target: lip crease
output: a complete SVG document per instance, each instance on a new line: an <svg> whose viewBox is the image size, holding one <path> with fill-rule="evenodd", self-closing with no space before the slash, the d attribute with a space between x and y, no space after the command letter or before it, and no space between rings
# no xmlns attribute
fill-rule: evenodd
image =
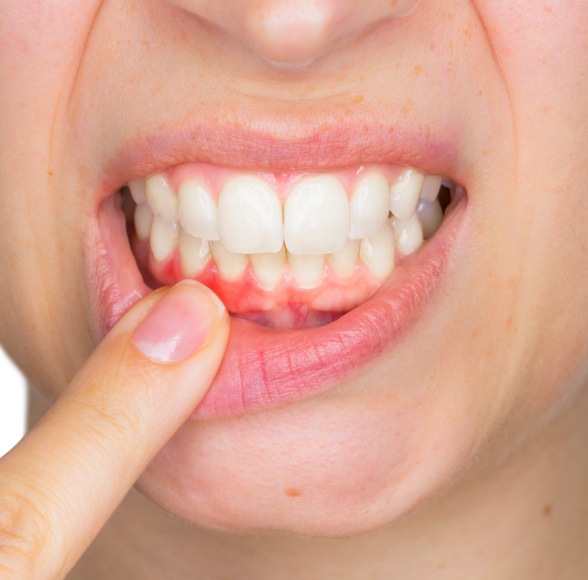
<svg viewBox="0 0 588 580"><path fill-rule="evenodd" d="M236 317L231 317L231 336L223 363L210 389L195 412L193 417L211 419L240 415L304 399L334 388L399 340L412 325L441 282L467 208L467 195L452 204L439 231L414 255L407 259L369 300L330 324L321 327L291 330L270 329ZM456 152L447 144L379 126L367 131L355 125L350 127L332 126L306 133L306 137L287 142L268 135L233 127L192 127L176 132L166 132L142 141L137 147L126 148L112 162L94 214L87 247L90 288L97 327L97 338L102 338L129 307L151 291L142 278L128 243L124 218L112 193L132 179L142 177L178 163L194 161L258 170L271 167L272 171L316 170L366 163L399 163L453 179L452 162Z"/></svg>

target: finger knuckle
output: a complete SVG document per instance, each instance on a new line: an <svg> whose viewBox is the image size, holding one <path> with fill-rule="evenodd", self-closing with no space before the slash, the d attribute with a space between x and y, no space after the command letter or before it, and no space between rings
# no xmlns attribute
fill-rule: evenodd
<svg viewBox="0 0 588 580"><path fill-rule="evenodd" d="M51 528L47 513L39 503L31 498L24 490L10 489L0 486L0 578L31 578L35 577L36 564L47 543Z"/></svg>

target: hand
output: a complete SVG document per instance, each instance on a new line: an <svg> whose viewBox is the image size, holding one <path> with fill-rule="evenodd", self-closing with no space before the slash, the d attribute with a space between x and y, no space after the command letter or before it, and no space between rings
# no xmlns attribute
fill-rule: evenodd
<svg viewBox="0 0 588 580"><path fill-rule="evenodd" d="M53 406L29 434L8 454L0 460L0 577L18 579L63 577L71 569L153 457L196 408L213 380L224 354L229 332L229 319L221 302L206 288L195 282L182 282L174 287L155 291L133 307L108 334Z"/></svg>

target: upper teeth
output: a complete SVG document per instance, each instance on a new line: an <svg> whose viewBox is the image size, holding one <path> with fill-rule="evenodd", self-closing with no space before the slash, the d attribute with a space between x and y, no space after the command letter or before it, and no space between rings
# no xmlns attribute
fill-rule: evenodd
<svg viewBox="0 0 588 580"><path fill-rule="evenodd" d="M359 256L376 277L385 278L394 267L394 246L405 255L413 252L439 228L443 215L437 196L442 184L442 177L427 176L413 169L405 169L391 184L383 171L374 168L358 178L349 195L342 181L332 174L315 175L298 180L282 204L279 194L264 176L238 173L223 184L216 203L211 188L204 179L188 179L179 184L177 194L164 173L128 183L130 192L137 205L134 218L138 240L150 239L153 256L158 261L167 260L179 244L182 267L186 275L195 276L203 269L212 254L222 275L234 279L243 274L250 254L253 268L259 281L270 286L277 285L287 262L300 286L309 287L320 283L326 255L332 269L341 277L352 276ZM309 257L301 260L293 256Z"/></svg>
<svg viewBox="0 0 588 580"><path fill-rule="evenodd" d="M322 255L335 252L342 248L348 239L350 227L350 213L347 193L340 181L331 176L318 176L305 179L296 186L287 198L284 211L284 239L287 250L293 254L301 254Z"/></svg>

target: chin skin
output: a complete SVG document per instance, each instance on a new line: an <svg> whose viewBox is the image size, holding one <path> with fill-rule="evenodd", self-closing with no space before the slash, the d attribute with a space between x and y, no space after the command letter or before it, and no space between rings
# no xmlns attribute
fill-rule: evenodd
<svg viewBox="0 0 588 580"><path fill-rule="evenodd" d="M262 64L231 44L225 53L218 37L169 11L137 28L123 5L87 3L72 22L46 10L38 16L47 26L12 8L0 8L0 28L40 30L34 39L21 32L8 37L0 71L10 71L11 93L0 97L7 121L0 130L0 212L11 217L1 234L0 278L9 281L0 292L1 341L37 387L54 399L96 346L97 324L85 275L84 247L96 195L115 153L127 139L148 139L150 133L184 117L198 122L212 116L237 124L241 115L283 132L283 102L294 95L289 114L297 131L311 115L392 115L399 125L429 122L422 132L449 125L458 145L456 167L469 194L468 214L450 257L447 276L407 333L333 390L301 402L225 420L189 420L159 454L140 479L137 487L162 508L201 527L243 532L276 531L323 537L348 537L391 525L447 493L455 493L464 477L479 483L511 456L558 413L563 402L585 394L588 354L586 328L588 266L586 261L588 200L583 184L588 183L586 91L580 80L588 77L586 37L588 10L576 2L558 2L502 3L491 1L434 4L384 35L381 30L353 48L317 62L306 80L302 69L287 90ZM120 87L140 87L136 104ZM59 36L62 50L40 57ZM74 88L64 96L63 85L71 89L70 70L77 70ZM379 56L384 49L396 56L387 64ZM29 60L34 64L31 86L25 73ZM423 29L437 36L423 44ZM357 78L363 75L362 95L357 93ZM121 45L129 57L120 61ZM568 22L559 11L574 15ZM104 63L118 63L106 72Z"/></svg>
<svg viewBox="0 0 588 580"><path fill-rule="evenodd" d="M190 422L176 435L145 472L138 485L140 490L165 509L186 520L201 526L233 531L282 531L321 537L346 537L369 531L394 521L433 496L448 483L469 459L471 448L463 422L457 430L444 426L436 404L424 392L406 397L375 396L368 399L350 393L335 397L328 396L238 419L206 422Z"/></svg>

